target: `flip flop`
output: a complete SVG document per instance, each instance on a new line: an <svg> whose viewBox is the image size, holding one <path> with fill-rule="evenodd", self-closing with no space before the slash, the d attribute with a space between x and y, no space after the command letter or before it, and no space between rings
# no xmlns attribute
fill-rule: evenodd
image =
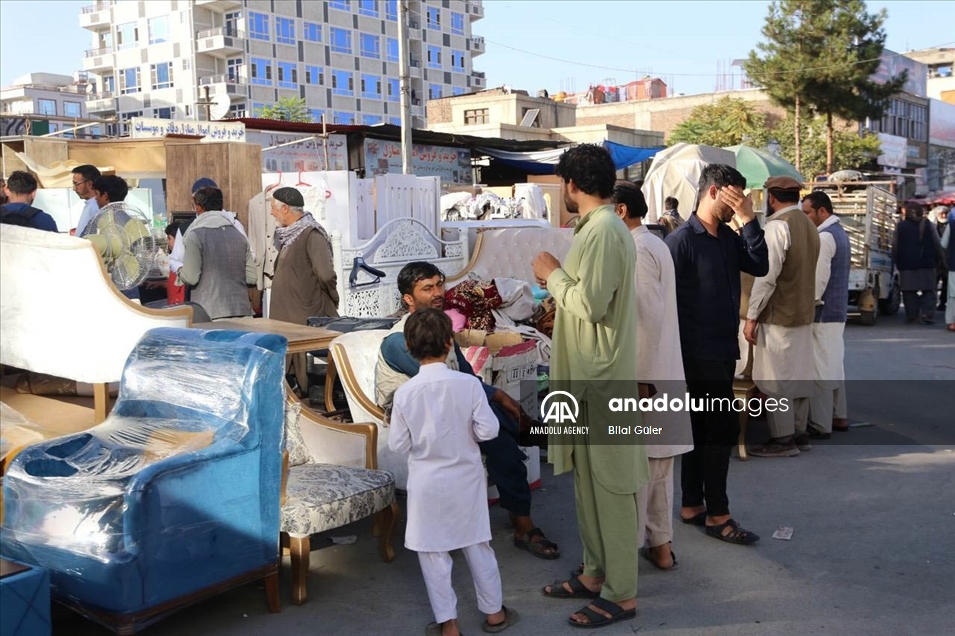
<svg viewBox="0 0 955 636"><path fill-rule="evenodd" d="M597 628L609 625L621 621L633 619L636 615L636 609L625 610L615 603L599 597L590 604L611 615L609 618L592 610L587 606L575 613L583 614L588 619L589 623L580 623L568 617L568 622L573 626L583 628Z"/></svg>
<svg viewBox="0 0 955 636"><path fill-rule="evenodd" d="M502 608L505 612L505 620L501 623L493 625L489 624L486 619L482 626L483 631L489 633L497 633L516 623L520 620L520 616L515 610L506 608L504 605Z"/></svg>
<svg viewBox="0 0 955 636"><path fill-rule="evenodd" d="M706 510L697 514L690 518L684 518L680 516L681 521L685 524L699 526L704 526L707 514Z"/></svg>
<svg viewBox="0 0 955 636"><path fill-rule="evenodd" d="M514 538L514 543L515 547L527 551L536 557L548 560L553 560L559 558L560 554L557 545L546 538L542 530L538 528L533 528L527 533L526 538ZM547 553L547 548L553 549L554 553ZM540 537L540 541L532 541L536 537Z"/></svg>
<svg viewBox="0 0 955 636"><path fill-rule="evenodd" d="M673 561L672 566L667 568L662 567L656 562L652 558L650 554L650 549L645 547L639 550L640 555L655 566L658 570L668 571L678 569L679 564L675 555L671 547L671 554Z"/></svg>
<svg viewBox="0 0 955 636"><path fill-rule="evenodd" d="M595 592L588 589L577 577L562 581L555 581L549 586L552 592L547 592L547 585L542 590L545 596L553 598L568 599L576 598L591 599L599 598L599 592ZM570 593L562 586L566 582L572 591Z"/></svg>

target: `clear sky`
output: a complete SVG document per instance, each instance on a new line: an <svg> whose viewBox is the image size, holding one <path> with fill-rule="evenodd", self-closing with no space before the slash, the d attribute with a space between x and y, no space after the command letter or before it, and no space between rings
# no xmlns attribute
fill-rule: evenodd
<svg viewBox="0 0 955 636"><path fill-rule="evenodd" d="M487 87L506 85L533 93L545 87L549 92L585 90L589 84L611 79L621 84L647 74L663 77L674 93L704 93L716 90L721 63L727 75L722 85L732 87L732 60L745 57L762 37L760 33L769 3L765 1L684 0L629 2L619 0L610 2L558 0L484 0L486 18L475 23L474 34L486 37L486 53L476 58L474 68L487 74ZM80 9L93 0L0 0L0 85L8 85L17 77L33 71L69 74L81 69L84 52L91 47L91 33L79 27ZM869 10L888 9L887 47L897 52L947 44L955 47L955 0L870 0Z"/></svg>

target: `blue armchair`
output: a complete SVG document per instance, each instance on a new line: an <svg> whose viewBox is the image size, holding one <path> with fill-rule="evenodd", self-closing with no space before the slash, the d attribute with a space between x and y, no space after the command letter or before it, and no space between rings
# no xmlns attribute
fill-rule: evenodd
<svg viewBox="0 0 955 636"><path fill-rule="evenodd" d="M161 328L148 331L131 354L124 369L118 402L104 423L87 431L39 443L20 452L5 475L0 545L5 556L50 570L53 597L122 633L150 624L169 610L253 579L265 578L270 610L278 611L279 522L282 463L285 356L288 342L284 337L228 331Z"/></svg>

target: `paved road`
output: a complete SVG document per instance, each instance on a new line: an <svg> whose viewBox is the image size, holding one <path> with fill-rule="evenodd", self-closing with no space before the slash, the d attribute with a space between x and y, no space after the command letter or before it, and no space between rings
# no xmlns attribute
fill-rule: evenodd
<svg viewBox="0 0 955 636"><path fill-rule="evenodd" d="M711 634L935 635L955 633L955 441L951 430L955 389L955 336L938 326L903 325L901 315L872 327L847 326L847 374L851 378L850 421L872 421L873 428L856 428L832 442L818 442L797 458L733 460L730 471L731 508L743 525L763 536L754 547L733 546L704 536L698 529L676 523L674 549L682 566L674 572L659 572L641 562L637 619L600 630L600 634L655 633L672 635ZM282 614L268 615L262 589L253 584L173 615L147 631L153 636L206 635L421 634L431 615L415 554L402 549L393 564L381 563L367 522L331 534L359 536L355 545L331 545L313 552L308 603L301 607L289 605L288 561L283 571ZM557 561L543 561L511 547L504 511L492 507L493 544L502 570L506 604L519 609L524 619L507 634L580 634L564 621L582 602L546 599L539 588L566 573L581 560L575 528L572 480L568 474L554 478L545 465L543 487L534 494L534 515L539 524L561 545L564 555ZM480 622L465 562L456 555L454 576L464 633L480 634ZM97 635L109 633L61 609L55 613L56 635ZM771 539L777 525L796 529L791 542ZM766 432L758 421L750 426L750 436L758 440Z"/></svg>

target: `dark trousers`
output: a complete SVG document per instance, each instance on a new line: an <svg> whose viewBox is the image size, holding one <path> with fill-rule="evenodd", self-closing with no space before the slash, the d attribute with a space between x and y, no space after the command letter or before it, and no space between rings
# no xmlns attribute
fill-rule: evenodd
<svg viewBox="0 0 955 636"><path fill-rule="evenodd" d="M519 426L497 403L492 403L491 407L498 419L500 426L498 438L479 443L479 447L485 456L488 475L500 493L500 507L518 516L529 516L531 501L530 487L527 481L527 469L524 463L526 457L518 446Z"/></svg>
<svg viewBox="0 0 955 636"><path fill-rule="evenodd" d="M934 320L937 298L935 289L921 290L921 298L918 291L903 291L903 301L905 309L906 318L911 321L917 320L920 316L927 319Z"/></svg>
<svg viewBox="0 0 955 636"><path fill-rule="evenodd" d="M708 516L717 516L729 514L729 506L726 488L731 449L738 439L739 427L737 414L731 410L722 411L714 410L690 411L694 449L682 456L681 464L682 506L689 507L706 506ZM733 400L734 361L716 361L684 358L684 367L688 392L691 400L722 398Z"/></svg>

